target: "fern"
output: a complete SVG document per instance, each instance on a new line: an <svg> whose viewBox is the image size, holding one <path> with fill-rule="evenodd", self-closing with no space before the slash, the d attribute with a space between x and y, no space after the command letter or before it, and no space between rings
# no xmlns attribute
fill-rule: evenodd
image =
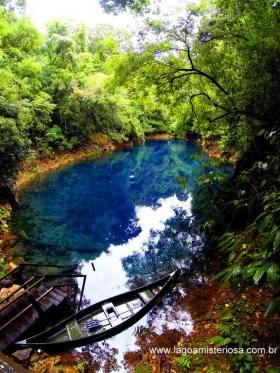
<svg viewBox="0 0 280 373"><path fill-rule="evenodd" d="M227 345L231 343L232 342L231 338L227 337L223 338L225 337L220 336L216 335L218 336L215 336L211 338L210 338L209 342L212 344L214 344L220 347L226 346Z"/></svg>
<svg viewBox="0 0 280 373"><path fill-rule="evenodd" d="M180 356L182 357L177 357L176 360L178 364L184 368L188 368L188 370L191 366L191 359L187 356Z"/></svg>

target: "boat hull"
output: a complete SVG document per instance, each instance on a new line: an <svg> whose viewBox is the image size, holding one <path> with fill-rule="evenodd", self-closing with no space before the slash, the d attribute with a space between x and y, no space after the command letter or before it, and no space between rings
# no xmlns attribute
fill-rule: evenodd
<svg viewBox="0 0 280 373"><path fill-rule="evenodd" d="M15 343L17 346L28 347L34 347L46 349L59 349L59 350L79 347L98 342L114 336L125 330L133 325L137 322L151 310L163 295L167 292L171 284L179 277L179 270L177 270L169 275L152 283L122 294L103 300L72 315L52 328L39 334ZM114 326L107 330L102 331L98 333L76 339L59 342L52 342L46 340L65 328L68 323L75 319L79 320L99 309L104 303L111 302L119 302L124 301L129 297L137 296L141 292L157 286L162 286L161 290L146 304L143 307L130 317L123 321L119 324Z"/></svg>

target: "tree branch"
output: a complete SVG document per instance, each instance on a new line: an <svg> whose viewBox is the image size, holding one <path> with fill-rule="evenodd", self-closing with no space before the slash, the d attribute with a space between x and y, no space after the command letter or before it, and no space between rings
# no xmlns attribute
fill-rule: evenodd
<svg viewBox="0 0 280 373"><path fill-rule="evenodd" d="M191 55L190 51L190 47L187 47L187 51L188 57L192 70L196 70L194 66L194 65Z"/></svg>
<svg viewBox="0 0 280 373"><path fill-rule="evenodd" d="M229 115L234 114L234 112L229 110L223 106L217 103L213 102L209 95L203 92L201 92L190 96L190 103L193 114L197 117L196 113L194 108L193 99L197 97L202 96L206 97L213 105L216 108L222 109L226 112L213 119L207 118L209 121L211 123L223 118Z"/></svg>
<svg viewBox="0 0 280 373"><path fill-rule="evenodd" d="M209 122L212 123L227 116L233 114L229 112L228 112L226 113L225 113L213 119L209 119L208 117Z"/></svg>
<svg viewBox="0 0 280 373"><path fill-rule="evenodd" d="M173 65L164 62L158 61L157 62L162 65L166 67L170 68L179 72L185 72L190 74L191 75L198 75L206 78L207 79L221 91L226 95L228 95L229 94L223 86L212 76L207 73L196 68L192 59L191 55L191 51L190 47L187 47L187 49L188 59L191 67L189 68L177 67Z"/></svg>

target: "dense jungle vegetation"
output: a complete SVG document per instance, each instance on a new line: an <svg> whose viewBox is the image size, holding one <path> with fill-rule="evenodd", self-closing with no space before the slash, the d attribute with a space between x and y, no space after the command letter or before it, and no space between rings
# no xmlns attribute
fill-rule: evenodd
<svg viewBox="0 0 280 373"><path fill-rule="evenodd" d="M137 36L124 31L103 27L93 30L57 22L50 24L46 33L41 33L23 14L24 2L17 4L16 13L6 1L1 1L0 16L0 164L2 185L12 185L23 160L32 157L49 157L54 151L71 150L90 142L95 133L103 132L116 142L129 140L142 142L146 134L165 132L181 137L196 136L206 140L217 140L225 158L234 153L237 157L235 172L230 180L225 180L217 195L212 193L213 214L202 226L213 246L217 246L225 261L225 270L216 276L225 282L229 280L236 289L251 283L270 286L276 298L267 311L267 316L279 311L280 207L279 145L280 89L280 0L223 0L201 1L200 5L186 5L186 15L173 22L159 18L149 11L149 1L103 1L106 11L117 12L126 6L146 19L143 28ZM201 182L209 191L217 181L209 173Z"/></svg>

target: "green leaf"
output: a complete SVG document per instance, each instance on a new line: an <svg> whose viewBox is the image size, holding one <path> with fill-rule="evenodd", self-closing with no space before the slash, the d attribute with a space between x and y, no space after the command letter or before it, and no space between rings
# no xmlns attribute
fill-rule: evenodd
<svg viewBox="0 0 280 373"><path fill-rule="evenodd" d="M280 298L276 298L269 306L265 314L265 317L271 316L275 314L280 312Z"/></svg>
<svg viewBox="0 0 280 373"><path fill-rule="evenodd" d="M234 277L238 276L241 272L241 266L239 265L237 265L233 267L232 272L232 277Z"/></svg>
<svg viewBox="0 0 280 373"><path fill-rule="evenodd" d="M220 336L215 336L211 338L210 341L211 344L214 344L220 347L227 345L232 342L232 339L228 337L224 338Z"/></svg>
<svg viewBox="0 0 280 373"><path fill-rule="evenodd" d="M180 365L184 367L185 368L190 368L191 366L191 361L189 357L187 356L183 356L176 358L176 360L179 364Z"/></svg>
<svg viewBox="0 0 280 373"><path fill-rule="evenodd" d="M267 271L267 278L268 282L272 284L274 286L278 283L279 279L279 266L275 263L274 263L270 265Z"/></svg>
<svg viewBox="0 0 280 373"><path fill-rule="evenodd" d="M272 225L274 218L272 214L270 214L266 215L266 216L261 223L259 227L259 231L262 232L263 232L269 227Z"/></svg>
<svg viewBox="0 0 280 373"><path fill-rule="evenodd" d="M229 279L237 277L241 273L241 269L240 265L234 265L236 266L232 266L220 272L212 278L215 280L222 280L222 283L226 283Z"/></svg>
<svg viewBox="0 0 280 373"><path fill-rule="evenodd" d="M263 276L267 269L267 266L263 266L263 267L258 268L255 273L253 277L254 282L257 286L259 282Z"/></svg>
<svg viewBox="0 0 280 373"><path fill-rule="evenodd" d="M280 233L279 231L276 235L275 240L274 238L273 246L274 250L279 250L280 248Z"/></svg>
<svg viewBox="0 0 280 373"><path fill-rule="evenodd" d="M267 130L263 129L259 131L258 134L260 136L265 135L263 134L267 133Z"/></svg>

